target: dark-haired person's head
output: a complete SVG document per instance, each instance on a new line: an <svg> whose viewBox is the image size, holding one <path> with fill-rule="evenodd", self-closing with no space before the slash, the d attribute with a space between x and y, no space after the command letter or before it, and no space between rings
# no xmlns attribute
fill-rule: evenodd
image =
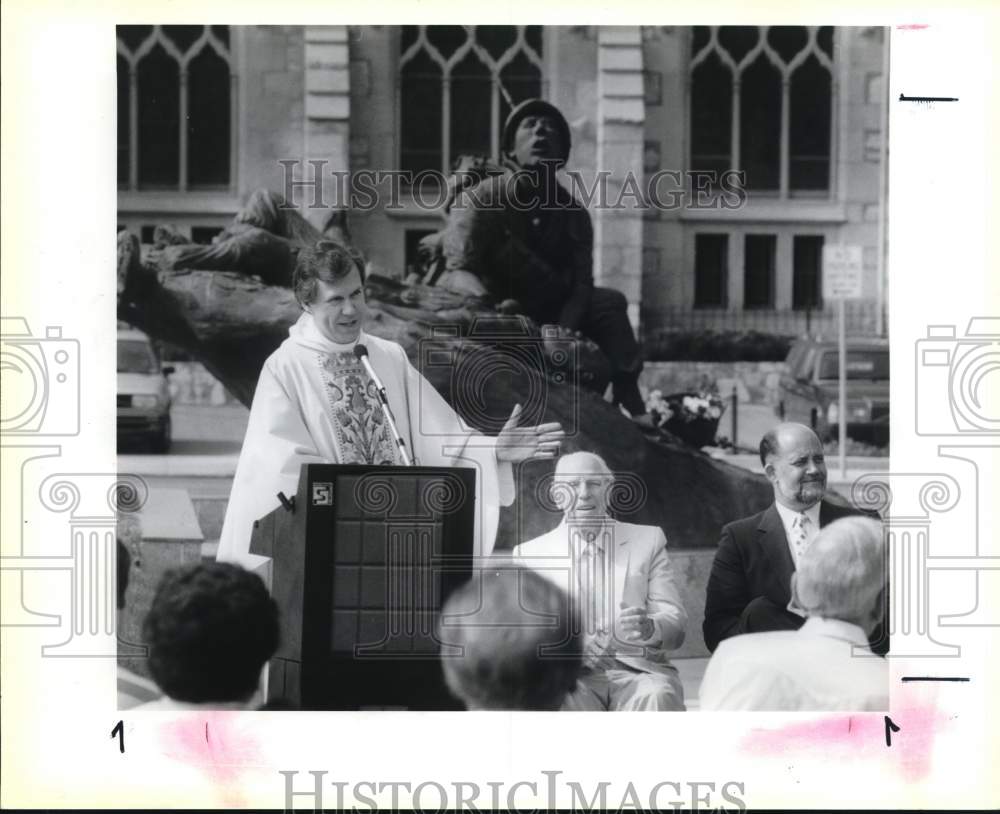
<svg viewBox="0 0 1000 814"><path fill-rule="evenodd" d="M296 298L303 310L310 314L317 328L328 340L340 344L348 344L357 340L367 314L364 287L364 263L358 254L333 241L320 241L313 247L302 249L298 254L293 277L293 287Z"/></svg>
<svg viewBox="0 0 1000 814"><path fill-rule="evenodd" d="M143 628L144 639L149 649L149 667L153 678L164 693L174 700L192 703L230 703L251 701L257 691L262 668L275 652L279 643L279 610L258 576L230 563L207 563L167 571L159 583Z"/></svg>
<svg viewBox="0 0 1000 814"><path fill-rule="evenodd" d="M568 691L574 689L582 664L582 645L567 595L553 583L528 568L479 573L453 593L443 607L441 621L442 665L448 689L470 709L559 710Z"/></svg>

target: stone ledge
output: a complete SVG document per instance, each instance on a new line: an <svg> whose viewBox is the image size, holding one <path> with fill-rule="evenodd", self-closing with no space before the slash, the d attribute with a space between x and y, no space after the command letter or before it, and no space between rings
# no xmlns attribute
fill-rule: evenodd
<svg viewBox="0 0 1000 814"><path fill-rule="evenodd" d="M182 542L195 541L201 544L203 537L191 499L186 489L180 488L152 488L146 502L138 513L143 542Z"/></svg>
<svg viewBox="0 0 1000 814"><path fill-rule="evenodd" d="M599 49L598 60L598 67L599 71L614 70L642 71L643 66L641 48L637 47L603 47Z"/></svg>
<svg viewBox="0 0 1000 814"><path fill-rule="evenodd" d="M349 34L347 26L305 26L305 41L308 43L348 43L349 39Z"/></svg>
<svg viewBox="0 0 1000 814"><path fill-rule="evenodd" d="M598 42L601 47L608 46L628 46L641 47L642 43L642 35L641 28L636 26L601 26L598 30Z"/></svg>

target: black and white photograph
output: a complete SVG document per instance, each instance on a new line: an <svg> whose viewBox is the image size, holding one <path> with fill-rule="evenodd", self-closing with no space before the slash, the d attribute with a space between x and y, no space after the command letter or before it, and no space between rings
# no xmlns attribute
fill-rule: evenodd
<svg viewBox="0 0 1000 814"><path fill-rule="evenodd" d="M121 14L5 13L24 37L5 37L4 75L29 64L4 102L3 474L4 718L60 715L66 732L51 759L71 767L45 790L29 763L56 735L41 727L19 751L4 736L5 805L324 808L743 810L752 807L978 808L991 801L990 646L999 625L992 495L1000 318L990 265L991 167L962 174L956 164L990 161L996 15L980 9L960 19L809 13L644 13L468 13L437 3L417 11L246 15L150 7ZM40 67L44 38L82 69ZM109 783L131 764L114 801Z"/></svg>
<svg viewBox="0 0 1000 814"><path fill-rule="evenodd" d="M865 512L850 497L859 474L887 468L889 448L889 322L885 298L887 30L878 26L145 26L117 27L118 237L118 448L120 469L144 477L150 490L128 542L142 568L124 598L123 627L148 656L123 657L123 704L152 709L245 704L303 709L785 710L888 708L885 554L877 521L835 522ZM565 620L554 626L528 604L523 570L539 572L566 599ZM246 625L246 613L266 613L239 595L237 566L256 574L269 588L281 622ZM573 651L579 674L559 695L535 695L549 638L558 674ZM505 580L496 594L526 619L504 621L488 603L487 576ZM809 574L798 566L823 530ZM180 567L190 580L169 588L169 570ZM839 392L841 350L846 351L845 400ZM467 608L451 595L469 580ZM145 678L161 691L143 703Z"/></svg>

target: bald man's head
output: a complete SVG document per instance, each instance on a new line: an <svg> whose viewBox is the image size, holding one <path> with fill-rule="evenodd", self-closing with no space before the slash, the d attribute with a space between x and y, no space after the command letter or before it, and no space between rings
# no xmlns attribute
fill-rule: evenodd
<svg viewBox="0 0 1000 814"><path fill-rule="evenodd" d="M556 474L568 472L596 472L611 477L612 473L603 458L594 453L583 451L565 454L557 461Z"/></svg>
<svg viewBox="0 0 1000 814"><path fill-rule="evenodd" d="M782 423L766 433L760 442L760 455L765 473L772 485L776 501L795 511L802 511L818 503L826 492L827 474L822 443L813 431L804 425L793 423Z"/></svg>
<svg viewBox="0 0 1000 814"><path fill-rule="evenodd" d="M607 516L609 492L614 480L613 474L603 459L594 453L586 452L576 452L564 456L558 460L551 492L553 500L562 511L567 520L599 519Z"/></svg>

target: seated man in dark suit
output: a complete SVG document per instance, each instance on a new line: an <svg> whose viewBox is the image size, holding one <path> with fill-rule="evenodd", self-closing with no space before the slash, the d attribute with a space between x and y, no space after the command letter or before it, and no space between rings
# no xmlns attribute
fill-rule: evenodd
<svg viewBox="0 0 1000 814"><path fill-rule="evenodd" d="M452 593L442 610L440 628L442 668L448 688L468 709L539 710L559 710L569 692L575 688L582 665L583 647L578 624L567 595L547 579L527 568L506 568L501 570L479 572Z"/></svg>
<svg viewBox="0 0 1000 814"><path fill-rule="evenodd" d="M822 443L814 432L802 424L784 423L765 434L760 444L760 459L774 492L775 502L763 512L724 526L708 583L703 631L707 648L713 652L721 641L737 634L799 629L806 615L799 609L791 606L791 578L799 559L821 528L840 518L863 513L824 500L827 476ZM888 638L881 625L872 635L872 651L883 655L888 649Z"/></svg>
<svg viewBox="0 0 1000 814"><path fill-rule="evenodd" d="M885 581L885 544L881 523L865 517L842 518L825 527L804 553L792 578L792 593L809 617L799 629L732 636L720 644L708 664L699 694L701 709L734 711L885 710L889 708L890 679L887 659L873 657L866 639L882 618Z"/></svg>

